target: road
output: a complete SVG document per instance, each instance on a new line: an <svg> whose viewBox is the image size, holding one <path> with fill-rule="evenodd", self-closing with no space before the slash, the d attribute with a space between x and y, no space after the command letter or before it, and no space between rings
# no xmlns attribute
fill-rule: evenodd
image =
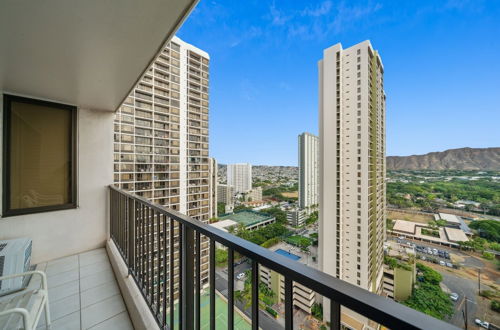
<svg viewBox="0 0 500 330"><path fill-rule="evenodd" d="M267 330L268 329L284 329L284 326L277 320L273 318L267 313L259 310L259 324L260 328ZM228 298L228 289L227 274L221 271L217 271L215 280L216 284L216 288L224 297ZM235 304L237 308L245 313L245 315L251 319L251 308L244 310L244 304L236 300L235 299ZM251 267L246 263L244 263L235 267L235 276L241 272L244 272L245 266L246 264L246 269L249 269Z"/></svg>

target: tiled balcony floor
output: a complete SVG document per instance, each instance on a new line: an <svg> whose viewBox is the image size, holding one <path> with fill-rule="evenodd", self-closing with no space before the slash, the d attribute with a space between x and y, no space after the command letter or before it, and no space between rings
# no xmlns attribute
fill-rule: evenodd
<svg viewBox="0 0 500 330"><path fill-rule="evenodd" d="M51 261L38 265L37 269L46 271L49 290L49 303L53 330L94 329L133 329L130 319L117 284L105 249L103 248ZM39 286L38 277L34 277L28 287ZM45 329L45 319L42 315L38 329Z"/></svg>

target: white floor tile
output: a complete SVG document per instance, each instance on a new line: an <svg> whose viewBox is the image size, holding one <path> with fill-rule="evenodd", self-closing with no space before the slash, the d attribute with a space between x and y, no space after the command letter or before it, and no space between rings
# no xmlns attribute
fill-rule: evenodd
<svg viewBox="0 0 500 330"><path fill-rule="evenodd" d="M79 271L78 269L74 269L66 272L55 274L56 275L47 276L47 280L49 288L53 288L79 279Z"/></svg>
<svg viewBox="0 0 500 330"><path fill-rule="evenodd" d="M81 312L82 328L87 329L92 327L112 317L117 315L122 312L126 311L124 303L120 295L117 295L85 308Z"/></svg>
<svg viewBox="0 0 500 330"><path fill-rule="evenodd" d="M48 264L45 270L47 276L50 276L76 269L78 268L78 261L76 261L70 260L70 261L52 264Z"/></svg>
<svg viewBox="0 0 500 330"><path fill-rule="evenodd" d="M80 270L80 277L83 278L94 274L100 272L112 269L110 263L107 261L102 261L104 262L100 262L81 267Z"/></svg>
<svg viewBox="0 0 500 330"><path fill-rule="evenodd" d="M49 292L49 302L52 303L75 294L78 294L80 289L80 284L78 280L74 280L76 281L69 282L64 284L50 289Z"/></svg>
<svg viewBox="0 0 500 330"><path fill-rule="evenodd" d="M78 263L78 255L73 255L65 257L62 258L49 261L47 265L54 265L62 263L68 263L72 262L74 263Z"/></svg>
<svg viewBox="0 0 500 330"><path fill-rule="evenodd" d="M50 302L49 300L49 305L51 317L52 322L53 322L67 315L71 314L80 310L80 298L79 293L71 296L61 299L55 302ZM45 324L45 320L43 316L41 319L39 324Z"/></svg>
<svg viewBox="0 0 500 330"><path fill-rule="evenodd" d="M72 313L52 322L51 326L51 330L79 330L81 329L80 324L80 311L79 311ZM37 330L41 330L46 329L45 325L42 325L38 326Z"/></svg>
<svg viewBox="0 0 500 330"><path fill-rule="evenodd" d="M127 312L123 312L113 317L102 322L91 328L93 330L132 330L134 329L130 319Z"/></svg>
<svg viewBox="0 0 500 330"><path fill-rule="evenodd" d="M118 286L114 281L112 281L85 291L81 292L81 308L84 308L121 293Z"/></svg>
<svg viewBox="0 0 500 330"><path fill-rule="evenodd" d="M107 261L108 263L109 261L107 254L94 254L92 255L84 255L80 257L80 267L82 267L96 263Z"/></svg>
<svg viewBox="0 0 500 330"><path fill-rule="evenodd" d="M95 287L107 283L116 281L113 273L112 270L107 270L105 271L99 272L81 279L80 282L80 289L82 292Z"/></svg>
<svg viewBox="0 0 500 330"><path fill-rule="evenodd" d="M80 259L82 257L93 255L101 254L107 254L106 249L104 248L101 248L92 250L82 253L79 254Z"/></svg>

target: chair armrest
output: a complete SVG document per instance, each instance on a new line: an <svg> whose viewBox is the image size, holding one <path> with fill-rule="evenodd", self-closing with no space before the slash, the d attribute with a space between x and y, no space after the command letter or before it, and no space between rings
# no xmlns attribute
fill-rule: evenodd
<svg viewBox="0 0 500 330"><path fill-rule="evenodd" d="M42 271L38 270L32 270L34 271L29 271L21 273L7 275L0 277L0 281L9 279L19 277L30 275L37 275L41 277L42 287L42 289L46 290L48 289L47 282L46 274Z"/></svg>
<svg viewBox="0 0 500 330"><path fill-rule="evenodd" d="M18 313L19 315L20 313L23 319L24 328L28 330L31 326L30 322L30 318L29 314L27 310L23 308L14 308L3 311L0 311L0 317L5 315Z"/></svg>

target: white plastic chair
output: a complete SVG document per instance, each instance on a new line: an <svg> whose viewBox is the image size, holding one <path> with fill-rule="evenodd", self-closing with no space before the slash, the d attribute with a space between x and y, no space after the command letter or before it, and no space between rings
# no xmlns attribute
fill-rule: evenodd
<svg viewBox="0 0 500 330"><path fill-rule="evenodd" d="M22 273L9 275L0 277L0 281L22 276L31 275L36 275L41 277L41 287L37 289L26 289L0 297L0 329L24 329L29 330L36 329L43 310L45 307L46 329L50 329L51 325L48 298L47 278L44 272L35 270Z"/></svg>

